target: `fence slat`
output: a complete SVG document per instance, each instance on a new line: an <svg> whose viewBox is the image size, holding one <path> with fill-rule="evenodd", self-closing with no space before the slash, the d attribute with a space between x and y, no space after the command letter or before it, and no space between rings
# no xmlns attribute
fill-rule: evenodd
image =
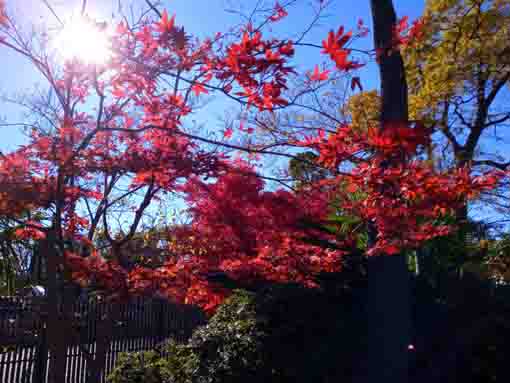
<svg viewBox="0 0 510 383"><path fill-rule="evenodd" d="M13 381L20 382L21 378L20 376L22 368L23 360L25 356L25 347L22 346L24 345L18 345L16 349L17 351L15 357L16 361L14 365L14 368L12 374Z"/></svg>
<svg viewBox="0 0 510 383"><path fill-rule="evenodd" d="M14 368L13 367L13 363L14 361L13 356L15 353L15 351L10 351L12 350L8 351L7 356L5 376L8 382L9 381L13 379L10 376L11 373Z"/></svg>
<svg viewBox="0 0 510 383"><path fill-rule="evenodd" d="M128 302L115 304L119 307L111 307L108 302L77 301L69 305L67 317L72 319L73 323L65 323L67 328L75 333L59 333L65 336L65 383L89 383L88 376L95 363L89 363L98 357L98 348L103 348L104 366L100 376L100 381L105 382L106 376L112 372L121 353L128 352L150 350L167 338L172 337L178 341L184 340L195 326L203 322L203 315L197 310L183 310L179 306L160 300L137 297ZM0 349L0 383L47 383L49 358L47 324L47 313L43 310L45 306L43 298L0 297L0 344L8 346L8 350ZM101 317L110 310L110 318L114 318L115 322L111 322L108 344L100 345L104 335L106 321ZM88 360L84 350L91 355L92 360ZM98 323L103 330L98 332Z"/></svg>
<svg viewBox="0 0 510 383"><path fill-rule="evenodd" d="M6 362L6 354L7 352L2 349L1 351L0 349L0 380L3 381L4 374Z"/></svg>

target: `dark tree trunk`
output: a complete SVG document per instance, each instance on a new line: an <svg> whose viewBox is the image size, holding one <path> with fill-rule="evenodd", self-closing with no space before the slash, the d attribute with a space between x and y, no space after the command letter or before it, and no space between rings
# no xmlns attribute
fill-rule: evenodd
<svg viewBox="0 0 510 383"><path fill-rule="evenodd" d="M410 330L411 324L409 275L405 256L399 255L397 256L381 256L368 258L368 333L369 337L368 364L368 383L408 382L408 346L410 342Z"/></svg>
<svg viewBox="0 0 510 383"><path fill-rule="evenodd" d="M369 317L368 322L369 348L368 353L368 383L402 383L408 381L408 346L410 342L411 323L409 275L406 257L402 255L370 257L368 261L368 313ZM371 0L375 48L378 53L378 60L380 72L382 105L381 114L381 123L408 121L407 87L403 62L400 52L392 49L396 19L395 11L391 0ZM371 243L375 242L375 230L371 230Z"/></svg>
<svg viewBox="0 0 510 383"><path fill-rule="evenodd" d="M61 286L59 264L59 256L55 244L56 239L53 232L49 232L47 239L43 241L42 250L42 255L47 261L47 277L46 318L48 346L50 354L48 373L48 383L58 383L65 382L66 354L66 344L65 339L68 334L66 330L66 323L63 319L62 304L63 299Z"/></svg>
<svg viewBox="0 0 510 383"><path fill-rule="evenodd" d="M408 92L404 66L402 57L398 49L393 49L394 31L396 23L396 14L391 0L371 0L371 5L374 35L374 45L377 52L380 75L382 104L381 115L381 121L386 122L395 121L400 122L408 120Z"/></svg>

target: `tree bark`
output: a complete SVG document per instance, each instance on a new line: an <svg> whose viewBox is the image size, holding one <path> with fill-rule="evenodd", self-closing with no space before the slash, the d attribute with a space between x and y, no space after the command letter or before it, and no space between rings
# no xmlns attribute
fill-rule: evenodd
<svg viewBox="0 0 510 383"><path fill-rule="evenodd" d="M376 256L368 258L368 333L369 337L368 364L368 383L402 383L409 381L408 348L410 342L411 322L409 273L407 266L407 258L403 255L395 256ZM396 24L396 14L391 0L371 0L375 48L377 53L380 73L382 106L381 113L381 121L383 128L387 122L408 122L408 103L407 86L403 61L398 48L393 50L394 28ZM372 234L369 242L375 243L375 230L371 230Z"/></svg>
<svg viewBox="0 0 510 383"><path fill-rule="evenodd" d="M56 239L53 231L50 231L42 246L42 255L47 261L47 275L46 320L48 345L50 356L48 371L48 383L60 383L65 381L66 357L66 344L65 339L68 334L65 329L66 325L62 315L62 303L63 299L60 279L59 258L55 244Z"/></svg>
<svg viewBox="0 0 510 383"><path fill-rule="evenodd" d="M382 102L381 113L381 118L382 122L389 122L393 121L400 122L408 120L408 92L404 65L402 57L398 48L393 48L395 26L397 21L395 11L391 0L371 0L371 7L373 23L374 37L374 45L376 50L379 67L381 86L381 98Z"/></svg>

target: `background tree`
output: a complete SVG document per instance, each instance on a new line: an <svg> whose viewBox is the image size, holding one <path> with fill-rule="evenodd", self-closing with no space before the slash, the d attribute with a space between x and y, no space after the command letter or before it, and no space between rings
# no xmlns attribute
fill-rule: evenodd
<svg viewBox="0 0 510 383"><path fill-rule="evenodd" d="M507 88L510 78L509 13L510 5L509 1L474 0L444 1L440 0L429 0L421 20L423 24L420 39L403 49L410 91L410 108L411 118L421 120L436 130L435 155L439 167L472 165L475 173L490 168L506 170L510 164L508 153L508 123L510 115L506 100ZM497 204L508 204L507 190L500 189L494 192L499 198ZM459 220L467 220L467 211L465 207L457 213Z"/></svg>

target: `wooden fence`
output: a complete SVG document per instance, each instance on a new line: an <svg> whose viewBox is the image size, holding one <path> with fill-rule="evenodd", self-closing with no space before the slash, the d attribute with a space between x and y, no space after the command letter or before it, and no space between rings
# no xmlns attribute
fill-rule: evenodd
<svg viewBox="0 0 510 383"><path fill-rule="evenodd" d="M105 382L106 376L112 371L119 353L136 351L149 350L166 339L172 338L178 341L185 341L195 327L206 322L202 312L195 308L176 305L161 300L137 298L129 302L120 304L81 302L74 302L68 310L67 318L59 334L65 341L65 383L85 383L97 381ZM0 298L0 383L49 383L48 372L50 364L51 335L44 311L44 302L33 298ZM101 364L100 378L91 376L92 364L97 368L97 355L103 355L105 359Z"/></svg>

